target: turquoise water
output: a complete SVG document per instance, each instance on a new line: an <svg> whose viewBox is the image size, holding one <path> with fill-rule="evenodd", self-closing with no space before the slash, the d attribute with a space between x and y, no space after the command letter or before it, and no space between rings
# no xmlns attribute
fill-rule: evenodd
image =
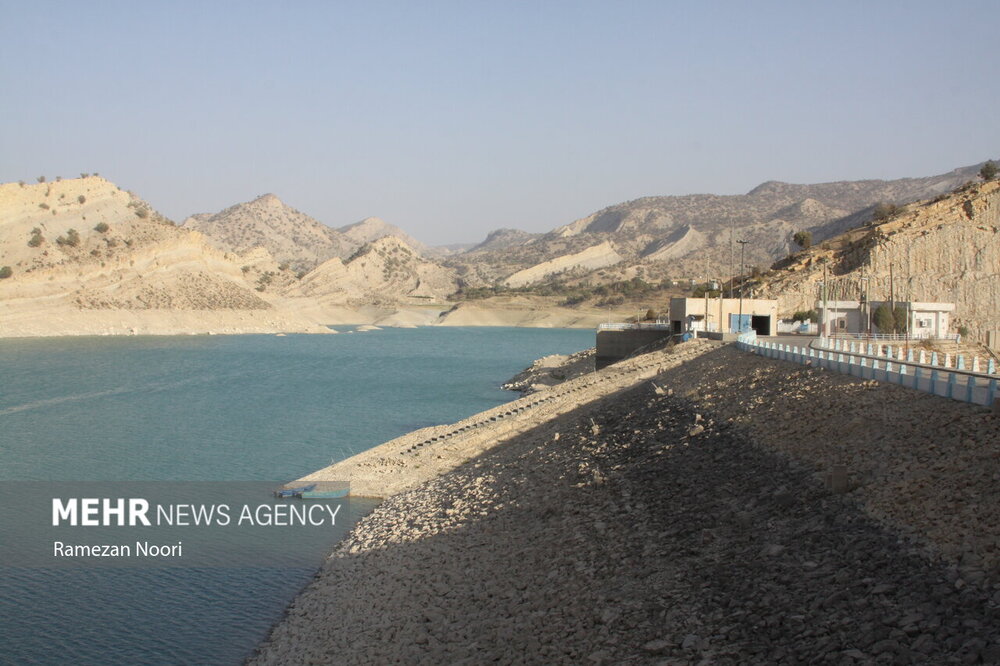
<svg viewBox="0 0 1000 666"><path fill-rule="evenodd" d="M290 480L416 428L453 421L517 397L497 387L540 355L574 352L593 345L593 331L549 329L420 328L319 336L254 336L90 338L0 341L0 481L217 481ZM259 567L103 569L0 568L0 661L50 663L239 663L263 638L294 595L311 577L316 567L275 568ZM353 502L350 508L357 516L371 509L372 503ZM329 544L314 553L317 566Z"/></svg>

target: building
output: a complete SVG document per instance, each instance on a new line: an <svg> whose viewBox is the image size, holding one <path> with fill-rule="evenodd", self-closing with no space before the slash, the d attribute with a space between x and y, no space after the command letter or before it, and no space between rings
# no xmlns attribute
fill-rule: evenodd
<svg viewBox="0 0 1000 666"><path fill-rule="evenodd" d="M886 301L826 301L825 311L823 301L818 301L816 307L820 321L820 334L829 336L835 334L850 335L882 333L875 324L873 314L882 304L890 308L890 303ZM950 319L956 305L952 303L895 301L895 308L905 308L907 313L909 337L920 339L946 338L950 336Z"/></svg>
<svg viewBox="0 0 1000 666"><path fill-rule="evenodd" d="M671 298L669 308L669 316L672 333L681 333L691 331L703 331L721 333L735 333L753 329L759 335L769 336L777 334L777 301L762 299L742 299L734 298Z"/></svg>

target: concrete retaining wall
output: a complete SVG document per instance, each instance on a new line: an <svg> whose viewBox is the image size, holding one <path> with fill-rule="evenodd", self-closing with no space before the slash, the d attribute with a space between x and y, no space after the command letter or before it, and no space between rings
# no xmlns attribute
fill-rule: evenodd
<svg viewBox="0 0 1000 666"><path fill-rule="evenodd" d="M668 330L601 330L597 332L595 368L600 369L625 358L637 350L647 345L670 338L673 334Z"/></svg>

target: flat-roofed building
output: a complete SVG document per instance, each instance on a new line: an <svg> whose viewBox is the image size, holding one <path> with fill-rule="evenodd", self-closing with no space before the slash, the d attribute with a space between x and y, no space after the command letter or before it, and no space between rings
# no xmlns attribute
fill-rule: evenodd
<svg viewBox="0 0 1000 666"><path fill-rule="evenodd" d="M874 312L881 306L892 307L888 301L873 301L869 303L856 301L827 301L825 310L823 301L817 301L816 308L819 314L821 335L863 335L871 333L888 333L892 331L880 331L875 322ZM952 336L950 323L951 315L955 308L955 303L896 301L894 305L907 313L908 327L908 337L920 339L946 338Z"/></svg>
<svg viewBox="0 0 1000 666"><path fill-rule="evenodd" d="M768 336L777 334L777 300L742 298L733 298L671 298L669 308L669 317L673 333L682 333L690 331L724 333L736 333L753 329L759 335Z"/></svg>

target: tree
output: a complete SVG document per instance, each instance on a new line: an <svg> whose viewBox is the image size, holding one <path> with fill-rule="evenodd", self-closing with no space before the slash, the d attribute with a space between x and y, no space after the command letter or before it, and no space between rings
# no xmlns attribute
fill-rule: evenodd
<svg viewBox="0 0 1000 666"><path fill-rule="evenodd" d="M811 309L806 311L798 311L793 314L792 320L795 322L805 322L818 321L818 315L816 311Z"/></svg>
<svg viewBox="0 0 1000 666"><path fill-rule="evenodd" d="M907 331L909 317L906 306L901 305L897 305L894 310L890 309L887 304L883 304L874 310L872 317L875 324L881 333L903 333Z"/></svg>
<svg viewBox="0 0 1000 666"><path fill-rule="evenodd" d="M980 170L979 175L984 181L990 181L996 178L998 173L998 166L992 161L987 161Z"/></svg>
<svg viewBox="0 0 1000 666"><path fill-rule="evenodd" d="M905 333L908 329L909 315L905 306L899 305L898 304L893 312L893 317L895 325L895 329L894 332L899 333Z"/></svg>
<svg viewBox="0 0 1000 666"><path fill-rule="evenodd" d="M9 266L0 267L0 279L6 279L12 276L13 272L12 268Z"/></svg>
<svg viewBox="0 0 1000 666"><path fill-rule="evenodd" d="M795 233L793 237L794 242L803 249L808 249L812 244L812 234L808 231L804 230Z"/></svg>
<svg viewBox="0 0 1000 666"><path fill-rule="evenodd" d="M883 304L877 307L872 314L872 318L874 323L881 333L893 333L895 328L895 320L892 312L887 305Z"/></svg>

